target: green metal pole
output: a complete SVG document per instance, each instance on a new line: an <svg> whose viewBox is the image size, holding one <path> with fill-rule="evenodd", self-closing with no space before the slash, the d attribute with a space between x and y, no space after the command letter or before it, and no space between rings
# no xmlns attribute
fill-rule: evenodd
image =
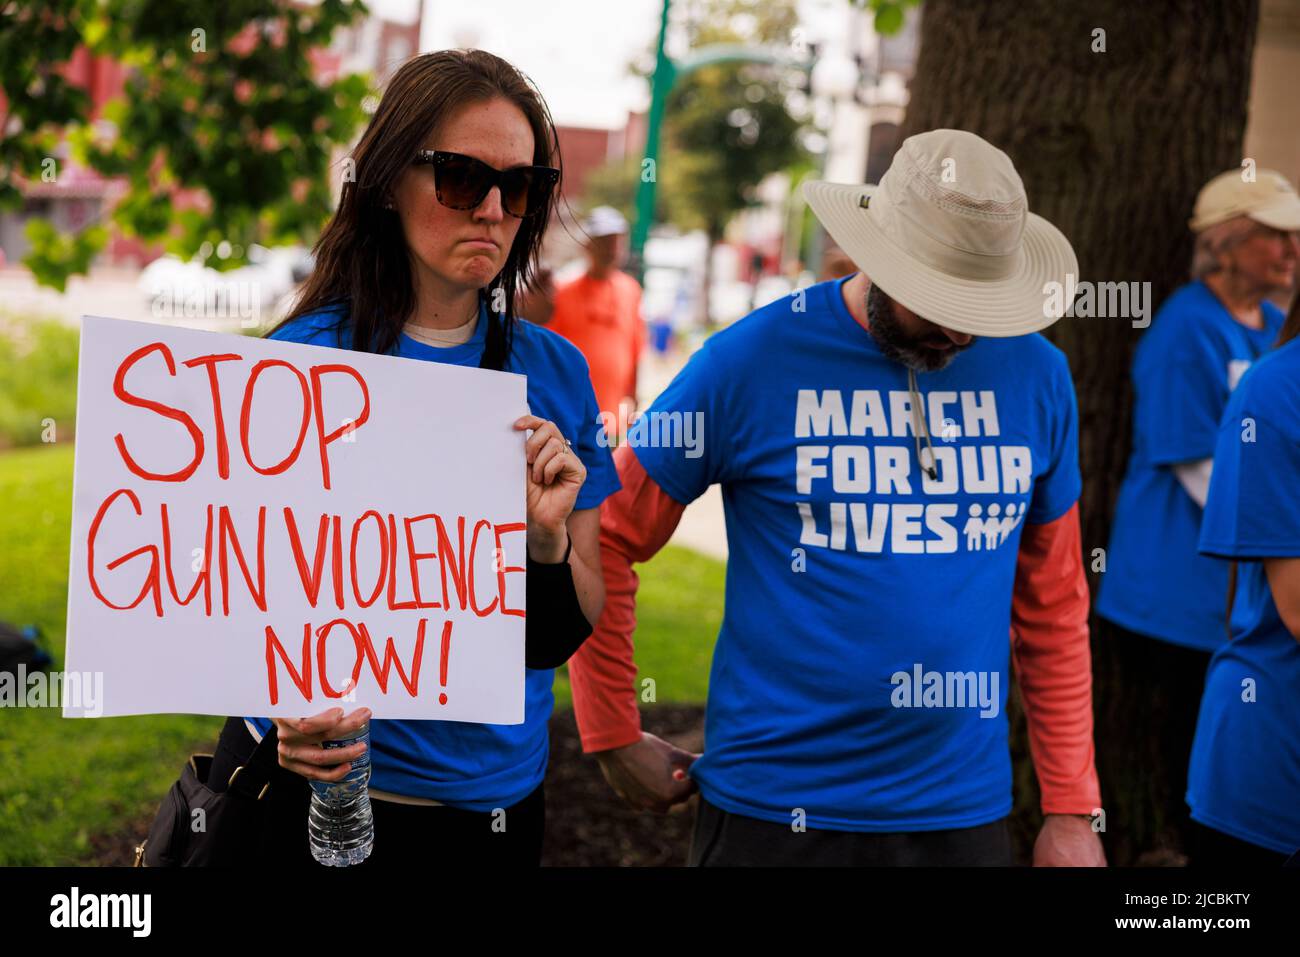
<svg viewBox="0 0 1300 957"><path fill-rule="evenodd" d="M690 53L678 64L665 55L665 40L672 0L663 0L650 107L648 116L644 156L639 175L629 253L629 267L639 282L644 280L644 249L654 217L658 175L658 159L662 122L669 93L679 78L707 65L736 61L787 64L793 62L762 50L750 49L736 44L715 44ZM805 69L810 69L810 64L794 63Z"/></svg>
<svg viewBox="0 0 1300 957"><path fill-rule="evenodd" d="M665 54L665 39L668 23L671 0L664 0L656 53L656 64L652 82L652 96L647 124L645 152L641 168L636 200L635 217L630 244L630 254L638 282L644 279L644 247L653 221L658 173L657 166L661 125L667 98L675 80L676 68Z"/></svg>

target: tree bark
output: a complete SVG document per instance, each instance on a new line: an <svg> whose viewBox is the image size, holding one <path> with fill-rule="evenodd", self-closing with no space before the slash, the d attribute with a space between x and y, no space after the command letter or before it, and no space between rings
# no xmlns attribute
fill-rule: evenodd
<svg viewBox="0 0 1300 957"><path fill-rule="evenodd" d="M1079 258L1082 280L1151 282L1151 310L1187 279L1193 239L1187 225L1196 193L1214 174L1240 166L1259 0L1145 0L1094 0L1086 5L1053 0L926 0L922 16L921 42L903 136L935 128L961 128L978 134L1010 155L1026 186L1031 208L1069 236ZM1130 362L1141 330L1121 318L1066 318L1046 332L1069 356L1079 401L1083 544L1090 567L1108 543L1110 518L1130 448ZM1107 779L1108 755L1141 733L1106 692L1125 679L1117 670L1107 624L1094 616L1093 645L1097 752L1107 826L1104 838L1112 864L1133 863L1154 850L1162 808L1152 808L1139 781ZM1023 859L1037 824L1037 793L1027 761L1023 720L1016 709L1012 748L1017 760L1017 808L1013 822ZM1173 756L1151 775L1185 775L1185 756ZM1104 30L1105 52L1094 52L1098 29Z"/></svg>

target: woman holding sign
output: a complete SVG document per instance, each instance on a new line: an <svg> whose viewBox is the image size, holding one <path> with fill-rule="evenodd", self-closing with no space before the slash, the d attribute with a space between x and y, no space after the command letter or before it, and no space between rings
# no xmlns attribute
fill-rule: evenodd
<svg viewBox="0 0 1300 957"><path fill-rule="evenodd" d="M587 636L605 601L598 547L598 505L620 486L608 451L598 435L598 410L585 361L577 349L555 333L511 318L516 292L534 273L559 174L554 126L541 96L511 64L483 51L444 51L415 57L396 73L352 157L356 178L345 177L339 207L316 246L316 265L291 316L271 333L271 338L526 374L530 414L512 424L527 437L527 674L524 724L507 726L444 721L375 720L370 726L375 846L367 863L536 863L540 860L553 673ZM336 709L298 720L275 718L280 767L269 792L274 808L277 861L312 863L307 844L308 780L338 782L365 751L364 743L328 752L320 742L349 737L369 720L369 711ZM210 780L220 782L246 759L272 720L230 718L222 735Z"/></svg>

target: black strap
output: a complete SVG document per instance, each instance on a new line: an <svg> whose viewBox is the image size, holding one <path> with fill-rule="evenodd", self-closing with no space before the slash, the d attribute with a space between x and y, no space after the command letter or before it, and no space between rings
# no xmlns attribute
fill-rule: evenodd
<svg viewBox="0 0 1300 957"><path fill-rule="evenodd" d="M556 668L565 663L592 633L593 626L586 618L578 599L571 566L567 560L555 564L535 562L530 555L527 559L526 595L527 611L525 630L525 666L532 669Z"/></svg>
<svg viewBox="0 0 1300 957"><path fill-rule="evenodd" d="M235 794L255 801L263 796L268 785L278 766L278 736L276 726L272 723L270 730L265 733L245 763L234 771L227 787L227 793Z"/></svg>

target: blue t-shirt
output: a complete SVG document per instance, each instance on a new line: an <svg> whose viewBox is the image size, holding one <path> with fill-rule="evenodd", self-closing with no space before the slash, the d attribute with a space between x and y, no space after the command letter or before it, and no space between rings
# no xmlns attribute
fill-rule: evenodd
<svg viewBox="0 0 1300 957"><path fill-rule="evenodd" d="M427 798L477 812L512 805L530 794L543 781L548 757L548 720L552 710L554 670L526 670L524 722L518 726L430 720L372 720L370 730L373 788L398 794ZM585 357L562 336L522 320L515 323L512 349L505 371L527 375L527 403L532 414L555 422L586 466L587 476L577 496L574 510L594 508L620 487L610 451L601 438L596 401ZM330 309L308 314L275 331L269 338L348 349L352 340L343 309ZM488 315L482 307L473 338L461 345L438 349L402 334L392 354L402 357L477 367L484 348ZM261 735L271 729L269 718L252 718Z"/></svg>
<svg viewBox="0 0 1300 957"><path fill-rule="evenodd" d="M1136 350L1132 373L1135 395L1132 450L1117 502L1107 560L1096 604L1097 614L1131 631L1189 648L1213 652L1225 639L1222 598L1227 588L1227 563L1196 553L1203 511L1177 480L1173 465L1212 457L1219 421L1232 389L1246 368L1275 342L1284 316L1270 302L1261 304L1265 328L1253 331L1235 320L1205 284L1197 280L1178 289L1165 302Z"/></svg>
<svg viewBox="0 0 1300 957"><path fill-rule="evenodd" d="M1064 355L1040 336L978 340L941 371L917 375L937 462L937 479L924 478L917 462L907 368L886 357L843 304L840 281L824 282L774 302L711 337L629 432L628 442L652 479L675 500L688 504L714 483L721 483L729 548L724 617L711 668L704 755L690 769L706 799L727 811L759 819L846 831L930 830L980 825L1007 815L1012 805L1006 700L1011 601L1022 522L1047 523L1066 513L1080 495L1074 391Z"/></svg>
<svg viewBox="0 0 1300 957"><path fill-rule="evenodd" d="M1260 558L1300 557L1300 338L1260 360L1243 379L1224 414L1199 546L1204 553L1239 560L1239 582L1232 615L1232 640L1221 645L1210 661L1190 762L1187 798L1193 819L1236 838L1288 855L1300 848L1300 643L1287 629L1279 616Z"/></svg>

